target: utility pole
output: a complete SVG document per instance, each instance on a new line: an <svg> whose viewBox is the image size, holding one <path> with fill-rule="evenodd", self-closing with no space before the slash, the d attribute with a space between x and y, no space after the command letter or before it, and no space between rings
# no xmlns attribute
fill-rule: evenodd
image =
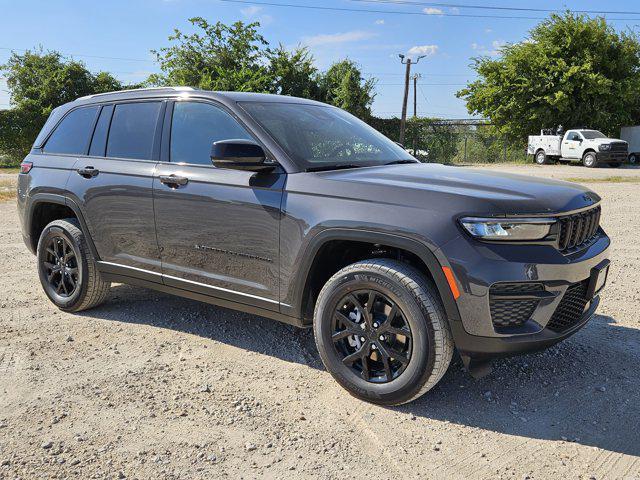
<svg viewBox="0 0 640 480"><path fill-rule="evenodd" d="M417 81L420 77L421 79L421 74L414 74L413 77L413 87L414 91L413 106L413 117L417 119Z"/></svg>
<svg viewBox="0 0 640 480"><path fill-rule="evenodd" d="M410 71L412 63L418 63L420 59L425 57L425 55L420 56L413 62L410 57L405 60L405 55L399 54L400 59L402 64L406 65L405 78L405 85L403 101L402 108L402 112L400 130L400 134L399 143L403 144L404 142L405 131L406 121L407 105L409 90Z"/></svg>

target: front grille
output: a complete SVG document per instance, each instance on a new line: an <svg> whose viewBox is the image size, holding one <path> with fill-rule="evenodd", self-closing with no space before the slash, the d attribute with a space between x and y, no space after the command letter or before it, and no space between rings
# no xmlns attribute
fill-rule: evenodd
<svg viewBox="0 0 640 480"><path fill-rule="evenodd" d="M628 147L627 148L627 143L623 142L612 142L611 144L610 151L615 152L626 152Z"/></svg>
<svg viewBox="0 0 640 480"><path fill-rule="evenodd" d="M492 321L495 327L516 327L521 326L530 319L538 305L539 299L515 298L509 298L509 296L525 296L528 294L536 293L544 290L543 284L519 283L494 284L490 290L490 309Z"/></svg>
<svg viewBox="0 0 640 480"><path fill-rule="evenodd" d="M560 227L559 238L559 249L565 253L578 248L587 243L596 236L598 231L601 212L601 207L598 206L589 210L579 213L559 218Z"/></svg>
<svg viewBox="0 0 640 480"><path fill-rule="evenodd" d="M546 327L557 333L562 333L567 330L576 325L581 319L588 301L586 297L589 279L569 286Z"/></svg>

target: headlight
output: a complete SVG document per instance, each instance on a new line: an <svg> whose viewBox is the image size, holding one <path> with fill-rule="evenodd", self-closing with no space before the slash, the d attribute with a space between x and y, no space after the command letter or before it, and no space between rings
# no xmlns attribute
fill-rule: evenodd
<svg viewBox="0 0 640 480"><path fill-rule="evenodd" d="M484 240L511 241L523 241L527 240L531 241L540 240L546 237L549 233L552 225L556 222L555 219L545 218L517 219L481 218L466 217L461 219L460 222L464 229L473 236Z"/></svg>
<svg viewBox="0 0 640 480"><path fill-rule="evenodd" d="M606 151L611 149L611 145L609 144L602 144L598 147L600 151Z"/></svg>

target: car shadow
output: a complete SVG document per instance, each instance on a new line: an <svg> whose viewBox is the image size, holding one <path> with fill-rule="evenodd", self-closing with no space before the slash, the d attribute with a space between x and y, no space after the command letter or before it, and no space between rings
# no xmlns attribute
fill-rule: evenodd
<svg viewBox="0 0 640 480"><path fill-rule="evenodd" d="M492 374L480 379L474 379L462 369L461 362L456 359L438 386L419 399L409 404L391 409L414 415L511 435L539 439L571 442L640 457L640 431L637 426L640 412L640 330L619 325L612 317L596 315L588 325L574 336L545 351L524 356L495 360ZM268 319L136 287L116 284L107 303L83 314L94 318L146 325L189 333L226 344L319 369L323 367L316 350L311 329L301 329Z"/></svg>

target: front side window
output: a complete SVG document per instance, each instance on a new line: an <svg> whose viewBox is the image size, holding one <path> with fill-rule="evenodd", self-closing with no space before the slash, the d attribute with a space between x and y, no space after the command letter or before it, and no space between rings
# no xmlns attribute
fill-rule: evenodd
<svg viewBox="0 0 640 480"><path fill-rule="evenodd" d="M50 153L86 155L90 138L99 106L90 106L76 109L67 114L50 136L43 148L43 152Z"/></svg>
<svg viewBox="0 0 640 480"><path fill-rule="evenodd" d="M139 102L137 103L119 104L115 106L109 130L106 152L107 157L116 157L148 160L152 160L155 131L161 102Z"/></svg>
<svg viewBox="0 0 640 480"><path fill-rule="evenodd" d="M598 131L592 130L587 130L582 132L584 136L586 139L590 139L607 138L604 134Z"/></svg>
<svg viewBox="0 0 640 480"><path fill-rule="evenodd" d="M208 165L212 165L210 157L212 143L221 140L240 139L253 140L252 136L229 114L223 110L210 104L198 102L175 102L171 127L170 162Z"/></svg>
<svg viewBox="0 0 640 480"><path fill-rule="evenodd" d="M575 141L580 141L581 139L580 135L576 132L572 132L569 137L570 140Z"/></svg>
<svg viewBox="0 0 640 480"><path fill-rule="evenodd" d="M319 105L290 103L260 102L248 102L241 104L248 112L287 152L292 159L305 168L310 169L344 165L353 166L369 166L401 161L416 161L408 152L368 125L347 112L334 107Z"/></svg>

